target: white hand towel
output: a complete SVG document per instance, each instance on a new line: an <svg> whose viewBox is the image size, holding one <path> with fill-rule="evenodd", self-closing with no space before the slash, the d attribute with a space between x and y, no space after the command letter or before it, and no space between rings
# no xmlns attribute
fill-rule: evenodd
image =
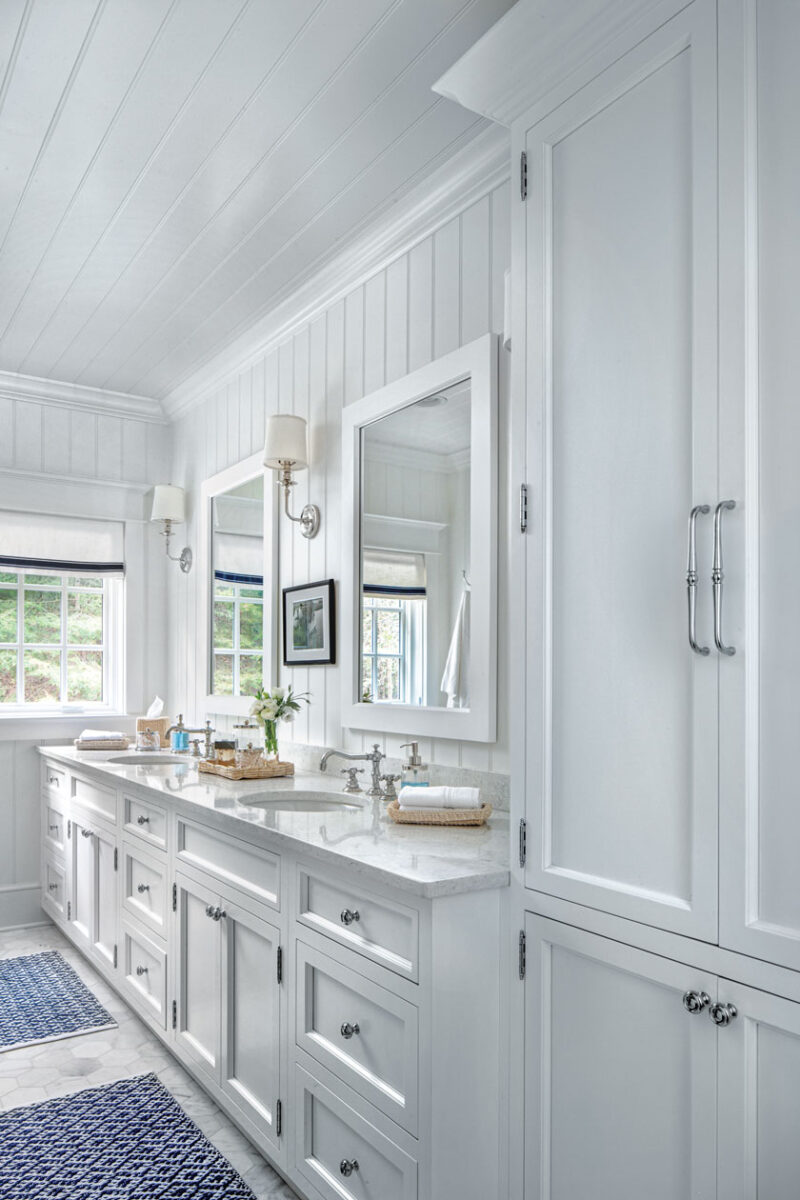
<svg viewBox="0 0 800 1200"><path fill-rule="evenodd" d="M80 735L78 740L95 741L106 741L104 740L116 741L120 740L128 736L120 731L85 729Z"/></svg>
<svg viewBox="0 0 800 1200"><path fill-rule="evenodd" d="M469 657L470 635L470 593L466 588L462 594L452 634L444 670L439 689L446 695L446 708L469 708Z"/></svg>
<svg viewBox="0 0 800 1200"><path fill-rule="evenodd" d="M407 787L401 788L398 799L400 810L407 811L437 809L477 809L481 807L480 792L478 788L445 786L429 787Z"/></svg>

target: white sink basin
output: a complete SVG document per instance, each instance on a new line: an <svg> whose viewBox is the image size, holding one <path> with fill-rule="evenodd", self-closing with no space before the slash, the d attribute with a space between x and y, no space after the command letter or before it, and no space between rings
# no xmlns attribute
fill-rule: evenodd
<svg viewBox="0 0 800 1200"><path fill-rule="evenodd" d="M193 761L187 757L168 754L141 752L129 752L129 753L109 758L107 762L114 764L129 765L146 764L150 765L157 764L178 764L182 762Z"/></svg>

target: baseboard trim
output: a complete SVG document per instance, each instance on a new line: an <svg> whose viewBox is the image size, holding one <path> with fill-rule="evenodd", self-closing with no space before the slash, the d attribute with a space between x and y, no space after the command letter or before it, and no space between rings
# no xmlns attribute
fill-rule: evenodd
<svg viewBox="0 0 800 1200"><path fill-rule="evenodd" d="M38 882L0 886L0 929L5 930L48 923L41 910L41 888Z"/></svg>

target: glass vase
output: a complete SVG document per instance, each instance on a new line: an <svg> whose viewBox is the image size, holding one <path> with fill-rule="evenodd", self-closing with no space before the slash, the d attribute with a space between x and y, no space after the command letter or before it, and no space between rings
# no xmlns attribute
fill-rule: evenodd
<svg viewBox="0 0 800 1200"><path fill-rule="evenodd" d="M278 759L278 750L277 721L273 720L265 720L263 723L265 740L264 753L266 758Z"/></svg>

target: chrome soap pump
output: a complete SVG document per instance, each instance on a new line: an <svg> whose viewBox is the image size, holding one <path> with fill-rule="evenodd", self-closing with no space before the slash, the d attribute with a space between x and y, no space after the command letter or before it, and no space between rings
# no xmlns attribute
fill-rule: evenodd
<svg viewBox="0 0 800 1200"><path fill-rule="evenodd" d="M402 767L402 786L429 787L429 766L423 762L419 752L419 744L415 741L401 745L401 748L409 748L409 754L407 760Z"/></svg>

